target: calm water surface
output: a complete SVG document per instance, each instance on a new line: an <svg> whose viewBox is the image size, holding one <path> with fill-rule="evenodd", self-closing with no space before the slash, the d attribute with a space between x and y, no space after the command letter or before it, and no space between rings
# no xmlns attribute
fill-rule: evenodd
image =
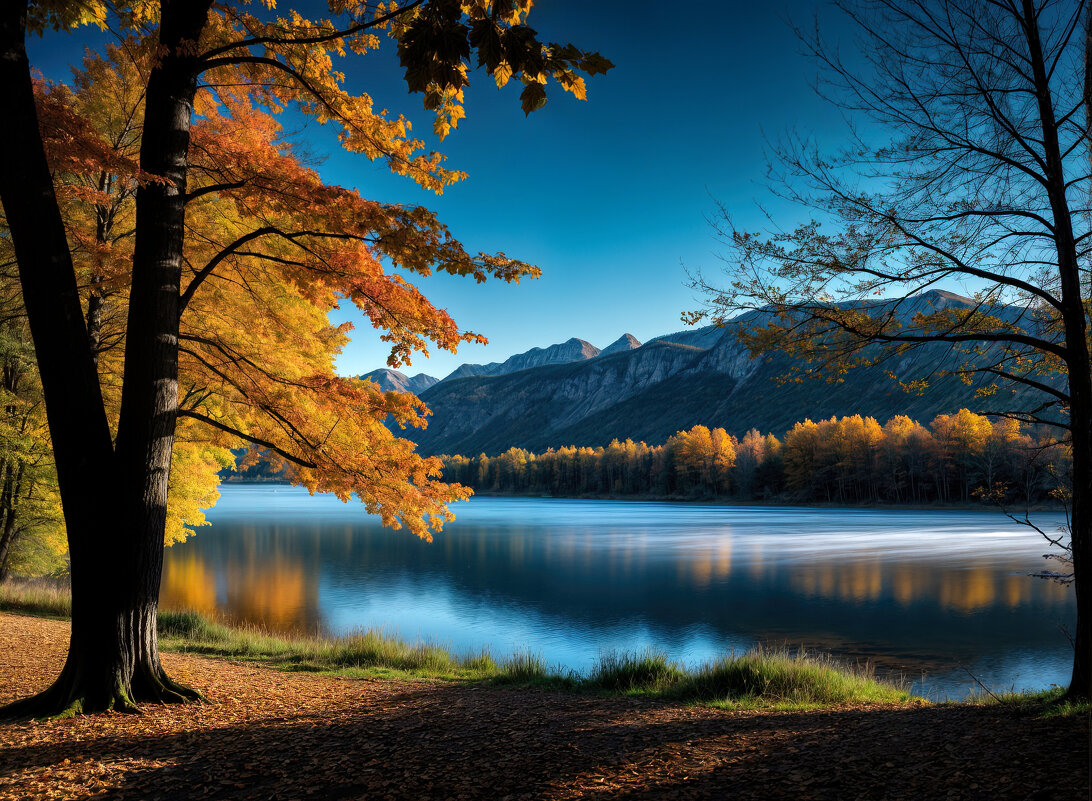
<svg viewBox="0 0 1092 801"><path fill-rule="evenodd" d="M604 651L657 647L690 664L761 642L820 648L846 658L872 660L883 670L902 671L919 691L937 697L962 697L972 686L968 670L994 690L1067 684L1072 651L1063 629L1072 629L1076 611L1071 590L1025 574L1044 568L1042 537L993 511L905 511L711 506L665 503L479 497L454 507L458 518L430 543L382 527L358 505L288 487L229 485L196 538L168 550L162 598L165 606L211 611L285 631L346 632L363 627L382 627L409 639L424 639L471 651L487 646L498 655L528 649L568 668L585 669ZM1062 523L1060 516L1043 515L1037 521L1048 531Z"/></svg>

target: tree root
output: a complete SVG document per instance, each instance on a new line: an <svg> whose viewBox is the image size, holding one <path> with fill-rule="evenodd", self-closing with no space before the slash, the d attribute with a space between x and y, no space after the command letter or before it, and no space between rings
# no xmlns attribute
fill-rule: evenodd
<svg viewBox="0 0 1092 801"><path fill-rule="evenodd" d="M174 681L160 668L156 671L143 671L143 677L134 676L131 691L117 686L109 692L80 691L70 685L64 674L49 688L41 693L0 707L0 722L70 718L77 715L110 712L142 715L139 703L179 704L208 703L208 699L198 691Z"/></svg>
<svg viewBox="0 0 1092 801"><path fill-rule="evenodd" d="M133 682L134 696L140 701L164 704L188 704L192 703L201 704L209 703L207 698L197 690L178 683L169 677L160 667L154 671L141 671L142 675L134 676Z"/></svg>
<svg viewBox="0 0 1092 801"><path fill-rule="evenodd" d="M107 695L73 694L60 691L56 685L39 694L13 702L0 708L0 722L13 722L33 719L40 720L69 718L84 714L90 714L110 711L129 714L141 714L141 710L126 693L118 692Z"/></svg>

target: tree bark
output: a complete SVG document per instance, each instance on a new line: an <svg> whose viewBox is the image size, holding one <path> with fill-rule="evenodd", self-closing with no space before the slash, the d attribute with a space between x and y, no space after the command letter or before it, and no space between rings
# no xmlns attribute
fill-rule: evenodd
<svg viewBox="0 0 1092 801"><path fill-rule="evenodd" d="M1090 663L1092 614L1088 572L1092 564L1092 436L1092 360L1089 355L1087 326L1076 241L1072 225L1072 212L1068 203L1064 165L1050 89L1050 80L1039 36L1038 17L1031 0L1022 1L1043 141L1045 187L1052 211L1061 293L1061 315L1064 332L1069 391L1069 422L1073 453L1073 504L1070 530L1077 612L1074 641L1074 660L1068 698L1087 699L1092 697L1092 667Z"/></svg>
<svg viewBox="0 0 1092 801"><path fill-rule="evenodd" d="M201 696L170 681L160 665L156 629L168 479L177 403L177 309L182 247L182 199L196 69L193 46L205 25L210 2L163 2L160 32L162 59L152 70L148 90L141 167L170 181L144 186L137 195L137 229L122 405L116 449L111 436L63 224L40 136L25 45L26 1L0 5L0 104L11 117L0 129L0 150L6 157L0 176L0 193L16 253L28 319L37 354L69 542L73 609L69 655L59 678L46 692L5 707L0 717L39 716L105 710L135 711L137 701L193 701Z"/></svg>
<svg viewBox="0 0 1092 801"><path fill-rule="evenodd" d="M211 0L163 2L160 27L160 48L164 55L149 75L140 158L141 170L168 180L143 184L136 193L136 233L126 339L124 380L116 446L123 509L125 513L126 552L132 555L131 570L135 616L130 620L136 659L132 680L137 699L182 700L200 696L171 682L160 666L155 622L162 570L168 487L178 404L178 355L179 305L183 260L186 181L191 120L199 65L195 47L206 24Z"/></svg>
<svg viewBox="0 0 1092 801"><path fill-rule="evenodd" d="M0 517L4 521L0 529L0 581L5 580L9 574L9 559L15 536L18 531L16 524L18 517L18 506L25 463L20 462L17 468L11 461L6 461L3 470L4 475L3 488L0 492Z"/></svg>

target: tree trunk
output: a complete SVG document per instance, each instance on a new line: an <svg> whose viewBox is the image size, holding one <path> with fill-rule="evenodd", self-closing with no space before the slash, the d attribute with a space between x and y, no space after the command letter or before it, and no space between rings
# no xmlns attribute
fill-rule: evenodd
<svg viewBox="0 0 1092 801"><path fill-rule="evenodd" d="M1064 332L1069 394L1069 423L1073 452L1073 510L1071 524L1071 539L1077 612L1073 671L1067 697L1074 699L1092 698L1092 668L1090 664L1092 612L1089 608L1092 555L1089 550L1092 543L1092 468L1092 361L1089 354L1086 315L1082 292L1080 267L1068 200L1064 165L1050 89L1050 80L1039 36L1038 14L1031 0L1023 0L1022 4L1041 127L1046 181L1045 186L1052 212L1062 300L1060 310Z"/></svg>
<svg viewBox="0 0 1092 801"><path fill-rule="evenodd" d="M18 506L25 467L25 463L21 462L16 469L10 461L5 464L3 490L0 494L0 512L2 512L3 524L0 528L0 581L7 580L9 573L9 559L12 545L19 530L16 525L18 517Z"/></svg>
<svg viewBox="0 0 1092 801"><path fill-rule="evenodd" d="M110 520L101 518L89 522L76 533L84 548L72 554L72 620L68 657L60 675L51 687L39 695L16 702L3 709L3 717L70 715L108 710L136 712L140 701L175 702L199 700L201 696L194 691L176 684L165 674L159 661L156 628L157 602L147 595L145 582L132 569L137 555L111 553L96 545L96 540L109 536L115 526ZM69 537L74 535L69 521Z"/></svg>
<svg viewBox="0 0 1092 801"><path fill-rule="evenodd" d="M27 313L40 370L69 542L73 608L69 656L58 680L42 694L5 707L0 716L51 715L112 709L134 711L137 702L197 700L201 695L171 682L160 665L156 630L167 491L177 404L177 341L186 158L197 65L188 43L199 40L210 2L163 2L160 31L163 56L149 78L141 162L143 170L170 178L170 184L149 184L137 193L137 228L123 392L116 451L112 443L64 229L39 133L25 45L26 3L10 3L0 9L0 103L11 117L0 129L0 148L7 160L0 174L0 192L16 252Z"/></svg>
<svg viewBox="0 0 1092 801"><path fill-rule="evenodd" d="M149 76L140 158L141 170L170 180L142 185L136 194L136 233L127 327L123 386L116 447L129 552L133 554L130 625L137 656L133 674L133 689L139 699L176 700L200 696L171 682L160 667L155 622L161 580L168 488L178 405L178 358L179 300L183 263L185 202L190 128L199 65L192 44L198 41L206 24L210 1L179 0L161 4L160 47L165 54Z"/></svg>
<svg viewBox="0 0 1092 801"><path fill-rule="evenodd" d="M1077 616L1074 640L1074 663L1068 695L1073 698L1092 698L1092 639L1088 630L1092 622L1092 590L1089 586L1089 571L1092 566L1092 553L1089 548L1092 541L1092 429L1092 407L1088 406L1080 411L1075 402L1071 408L1075 427L1083 430L1080 435L1074 430L1073 455L1073 474L1074 478L1071 529L1071 537Z"/></svg>

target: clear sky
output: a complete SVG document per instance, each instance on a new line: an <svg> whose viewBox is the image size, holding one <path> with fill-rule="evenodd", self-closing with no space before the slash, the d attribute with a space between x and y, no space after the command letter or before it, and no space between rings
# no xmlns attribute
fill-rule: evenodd
<svg viewBox="0 0 1092 801"><path fill-rule="evenodd" d="M817 5L807 0L696 2L680 5L640 0L539 0L530 19L541 38L598 50L617 65L609 74L589 79L588 101L580 102L556 88L544 109L526 118L519 107L517 84L500 91L484 73L472 74L467 96L467 119L439 146L431 136L431 116L421 110L421 95L408 96L392 47L360 60L350 82L369 91L378 105L411 117L417 134L448 156L448 166L469 172L469 178L438 197L386 172L384 165L338 150L333 133L312 125L301 133L315 154L325 159L318 167L325 181L359 189L364 196L384 201L420 204L433 208L470 251L501 251L542 267L543 277L517 286L441 276L420 281L418 286L439 306L447 309L461 326L487 336L491 344L415 357L407 372L444 376L463 362L501 361L515 353L577 337L602 348L628 331L642 341L683 328L679 313L699 305L687 286L684 268L718 270L717 246L706 219L721 201L748 230L766 226L755 203L771 200L765 186L767 142L794 128L826 138L844 129L841 115L812 93L816 67L804 57L787 20L810 27ZM31 43L31 62L52 79L68 79L67 66L102 39L93 29L71 34L53 34ZM339 313L335 319L357 322L352 343L338 362L341 373L360 374L385 365L387 353L375 332L354 313ZM837 39L837 26L824 33Z"/></svg>

